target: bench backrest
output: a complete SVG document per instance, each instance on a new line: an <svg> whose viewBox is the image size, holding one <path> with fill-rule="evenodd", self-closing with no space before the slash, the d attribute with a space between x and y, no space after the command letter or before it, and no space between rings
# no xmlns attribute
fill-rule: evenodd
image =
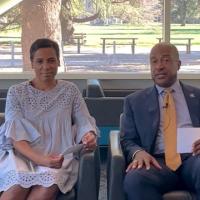
<svg viewBox="0 0 200 200"><path fill-rule="evenodd" d="M87 97L104 97L105 95L102 87L99 80L97 79L88 79L87 81L86 96Z"/></svg>
<svg viewBox="0 0 200 200"><path fill-rule="evenodd" d="M128 95L137 91L142 90L140 89L104 89L104 93L106 97L124 97Z"/></svg>
<svg viewBox="0 0 200 200"><path fill-rule="evenodd" d="M123 104L124 98L122 97L103 97L101 98L85 98L85 101L87 105L89 111L91 115L95 118L98 129L99 127L101 137L100 138L100 145L108 145L109 132L112 130L118 130L119 128L119 123L120 115L123 111Z"/></svg>
<svg viewBox="0 0 200 200"><path fill-rule="evenodd" d="M88 79L87 81L87 85L86 89L83 93L83 96L86 97L124 97L130 94L135 92L142 89L104 89L101 84L101 81L97 79Z"/></svg>
<svg viewBox="0 0 200 200"><path fill-rule="evenodd" d="M0 125L4 123L5 119L4 117L4 113L0 113Z"/></svg>
<svg viewBox="0 0 200 200"><path fill-rule="evenodd" d="M0 98L6 98L8 90L6 89L0 89Z"/></svg>
<svg viewBox="0 0 200 200"><path fill-rule="evenodd" d="M0 98L0 113L4 113L5 112L6 98Z"/></svg>

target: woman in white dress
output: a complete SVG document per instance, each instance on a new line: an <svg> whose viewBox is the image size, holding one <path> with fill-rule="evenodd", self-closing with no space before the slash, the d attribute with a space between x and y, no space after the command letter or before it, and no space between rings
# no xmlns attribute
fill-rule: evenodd
<svg viewBox="0 0 200 200"><path fill-rule="evenodd" d="M33 80L24 82L13 86L9 89L6 103L5 122L0 129L0 189L1 195L0 200L13 200L11 199L30 200L36 199L47 200L51 200L55 199L59 191L65 193L71 190L77 180L78 168L78 160L73 153L62 155L65 149L79 143L83 143L83 147L87 150L94 150L96 146L96 128L94 119L90 116L85 103L77 87L71 82L60 80L56 80L55 78L59 64L59 48L57 43L48 39L43 38L35 41L30 48L30 58L35 74Z"/></svg>

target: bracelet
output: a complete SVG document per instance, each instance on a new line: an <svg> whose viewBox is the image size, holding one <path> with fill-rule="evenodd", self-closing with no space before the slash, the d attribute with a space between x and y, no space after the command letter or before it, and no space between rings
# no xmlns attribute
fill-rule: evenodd
<svg viewBox="0 0 200 200"><path fill-rule="evenodd" d="M136 150L132 156L132 162L135 158L135 155L139 152L144 150L142 149L138 149L140 150Z"/></svg>

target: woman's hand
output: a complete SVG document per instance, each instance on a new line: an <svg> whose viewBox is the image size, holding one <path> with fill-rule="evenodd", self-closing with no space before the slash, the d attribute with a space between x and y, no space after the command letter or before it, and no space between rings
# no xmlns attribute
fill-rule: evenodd
<svg viewBox="0 0 200 200"><path fill-rule="evenodd" d="M42 158L41 159L40 163L38 163L38 164L52 168L54 168L58 169L62 167L62 165L64 158L62 155L47 155Z"/></svg>
<svg viewBox="0 0 200 200"><path fill-rule="evenodd" d="M94 132L88 132L83 136L82 141L83 145L84 143L84 148L87 150L93 150L95 149L97 145L96 138L97 137Z"/></svg>
<svg viewBox="0 0 200 200"><path fill-rule="evenodd" d="M62 155L44 155L33 150L30 145L29 142L25 141L13 141L13 145L15 149L26 157L30 160L31 160L35 163L39 165L45 166L53 168L61 168L64 158Z"/></svg>

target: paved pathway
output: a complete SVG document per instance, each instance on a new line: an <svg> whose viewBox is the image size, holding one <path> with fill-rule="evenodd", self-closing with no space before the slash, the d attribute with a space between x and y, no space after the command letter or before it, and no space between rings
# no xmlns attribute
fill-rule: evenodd
<svg viewBox="0 0 200 200"><path fill-rule="evenodd" d="M114 72L112 71L121 72L149 72L149 63L148 54L151 49L145 48L136 48L136 54L134 55L130 54L130 49L127 47L117 49L117 54L112 54L112 48L107 49L107 54L102 54L100 49L93 49L82 49L83 53L79 54L74 53L70 48L64 56L65 64L68 70L73 72L77 71L82 72L80 71L97 72ZM185 48L179 48L180 56L182 63L181 71L195 72L200 73L200 47L193 47L191 54L186 54ZM17 60L16 58L13 62L8 55L0 55L0 71L4 70L5 71L9 71L18 69L19 71L22 66L21 56L17 56ZM15 67L15 69L12 68Z"/></svg>

